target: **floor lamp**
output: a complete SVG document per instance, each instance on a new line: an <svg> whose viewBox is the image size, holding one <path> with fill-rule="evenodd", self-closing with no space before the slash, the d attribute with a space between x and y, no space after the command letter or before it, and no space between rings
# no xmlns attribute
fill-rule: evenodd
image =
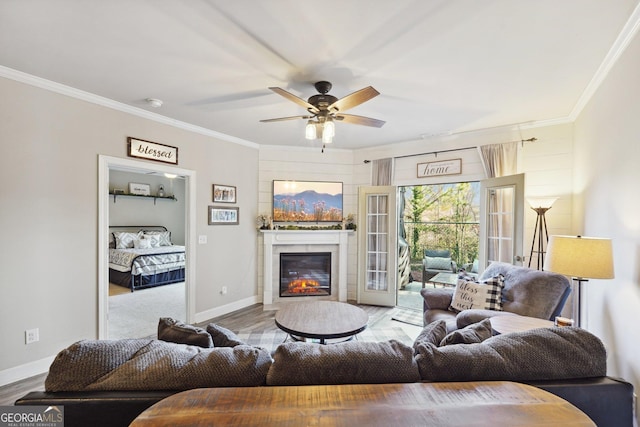
<svg viewBox="0 0 640 427"><path fill-rule="evenodd" d="M577 284L575 288L574 307L575 326L581 326L582 308L582 285L590 279L610 279L614 278L613 260L611 239L576 236L550 236L547 249L547 257L544 264L544 270L554 272L572 277Z"/></svg>
<svg viewBox="0 0 640 427"><path fill-rule="evenodd" d="M545 213L550 209L557 198L530 198L528 201L531 207L537 214L530 254L528 265L530 269L534 252L537 253L537 269L542 270L544 264L545 252L545 245L549 239L546 222ZM537 238L537 246L536 243L536 236Z"/></svg>

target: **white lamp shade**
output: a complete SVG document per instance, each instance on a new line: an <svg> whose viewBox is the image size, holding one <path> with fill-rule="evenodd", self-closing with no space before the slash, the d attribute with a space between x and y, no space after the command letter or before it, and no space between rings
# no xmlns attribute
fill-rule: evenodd
<svg viewBox="0 0 640 427"><path fill-rule="evenodd" d="M578 278L593 279L610 279L614 278L612 246L611 239L575 236L556 236L552 235L549 239L544 265L544 270Z"/></svg>

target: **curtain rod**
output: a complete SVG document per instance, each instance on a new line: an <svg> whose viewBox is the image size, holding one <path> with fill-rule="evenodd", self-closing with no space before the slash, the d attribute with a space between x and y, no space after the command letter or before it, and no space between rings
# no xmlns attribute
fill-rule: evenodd
<svg viewBox="0 0 640 427"><path fill-rule="evenodd" d="M450 152L462 151L474 149L478 149L478 146L472 146L468 147L460 148L444 150L429 152L413 154L404 155L400 156L394 156L393 159L397 159L402 158L419 156L433 154L437 157L438 154ZM537 138L533 137L528 139L522 139L518 141L508 141L511 142L520 142L523 144L526 142L533 142L537 141ZM371 160L364 160L365 165L366 164L371 162Z"/></svg>

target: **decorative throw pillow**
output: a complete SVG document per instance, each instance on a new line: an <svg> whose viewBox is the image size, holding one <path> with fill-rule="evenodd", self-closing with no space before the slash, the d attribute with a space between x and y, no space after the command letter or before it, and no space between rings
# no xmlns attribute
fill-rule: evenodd
<svg viewBox="0 0 640 427"><path fill-rule="evenodd" d="M133 241L134 247L134 248L139 249L147 249L151 248L151 241L148 239L137 239Z"/></svg>
<svg viewBox="0 0 640 427"><path fill-rule="evenodd" d="M134 244L133 242L141 237L140 233L122 232L114 232L113 235L115 243L115 248L120 249L133 248Z"/></svg>
<svg viewBox="0 0 640 427"><path fill-rule="evenodd" d="M158 339L161 340L181 344L193 345L205 348L215 347L211 336L205 329L192 325L183 323L183 322L170 318L160 318L158 326Z"/></svg>
<svg viewBox="0 0 640 427"><path fill-rule="evenodd" d="M494 334L491 326L490 319L487 318L480 322L469 325L465 328L454 331L444 337L438 345L443 346L457 344L466 344L479 343L489 338Z"/></svg>
<svg viewBox="0 0 640 427"><path fill-rule="evenodd" d="M172 246L171 237L171 233L168 231L144 231L144 235L146 239L147 236L156 236L159 240L159 246Z"/></svg>
<svg viewBox="0 0 640 427"><path fill-rule="evenodd" d="M504 285L504 276L499 275L480 283L470 281L463 279L459 279L454 293L450 307L450 311L458 312L469 309L484 309L502 311L502 300L501 296Z"/></svg>
<svg viewBox="0 0 640 427"><path fill-rule="evenodd" d="M211 323L206 326L207 333L212 337L214 345L217 347L234 347L238 345L246 345L235 333L228 329L218 325Z"/></svg>
<svg viewBox="0 0 640 427"><path fill-rule="evenodd" d="M426 268L432 269L445 270L451 270L452 266L451 262L451 258L435 257L430 257L426 256L425 259L425 264Z"/></svg>
<svg viewBox="0 0 640 427"><path fill-rule="evenodd" d="M421 332L415 340L413 346L414 350L417 355L417 346L421 343L431 343L437 346L443 339L447 334L446 320L438 320L431 323L425 326Z"/></svg>
<svg viewBox="0 0 640 427"><path fill-rule="evenodd" d="M156 248L161 246L160 244L160 240L159 236L155 235L149 235L143 234L142 237L144 240L148 240L151 248Z"/></svg>

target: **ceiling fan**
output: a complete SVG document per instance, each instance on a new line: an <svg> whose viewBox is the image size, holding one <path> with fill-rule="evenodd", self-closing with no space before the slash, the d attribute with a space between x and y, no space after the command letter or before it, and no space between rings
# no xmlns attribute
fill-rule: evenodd
<svg viewBox="0 0 640 427"><path fill-rule="evenodd" d="M260 122L273 122L300 119L308 120L304 136L308 139L321 138L324 143L330 143L335 133L334 121L342 121L346 123L361 125L380 128L384 125L385 121L372 118L342 113L345 111L361 104L379 95L378 91L370 86L357 91L340 99L328 94L332 87L331 83L327 81L318 81L314 85L319 94L309 97L307 101L279 87L269 87L269 89L289 100L305 108L310 114L295 116L260 120Z"/></svg>

